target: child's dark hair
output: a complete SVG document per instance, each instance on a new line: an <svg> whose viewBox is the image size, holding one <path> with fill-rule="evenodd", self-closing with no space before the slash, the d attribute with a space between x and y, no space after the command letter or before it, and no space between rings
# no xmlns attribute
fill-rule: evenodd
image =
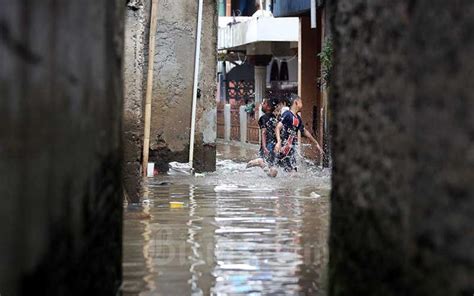
<svg viewBox="0 0 474 296"><path fill-rule="evenodd" d="M289 107L289 97L288 95L284 95L280 100L281 103L285 106Z"/></svg>
<svg viewBox="0 0 474 296"><path fill-rule="evenodd" d="M265 98L262 102L262 104L266 102L267 104L270 108L270 112L274 113L277 104L274 104L274 99Z"/></svg>
<svg viewBox="0 0 474 296"><path fill-rule="evenodd" d="M288 98L288 102L287 106L290 107L293 105L296 100L300 99L300 98L297 94L291 93L293 94L290 94Z"/></svg>
<svg viewBox="0 0 474 296"><path fill-rule="evenodd" d="M274 111L280 102L281 101L277 98L271 98L269 101L269 103L272 109L272 113Z"/></svg>

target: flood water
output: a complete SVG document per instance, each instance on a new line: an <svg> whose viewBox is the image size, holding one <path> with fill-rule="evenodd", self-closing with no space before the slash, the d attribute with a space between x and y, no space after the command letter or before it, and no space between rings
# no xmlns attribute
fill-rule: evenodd
<svg viewBox="0 0 474 296"><path fill-rule="evenodd" d="M124 205L123 295L325 295L326 267L328 255L327 239L328 235L330 176L329 170L323 170L313 165L304 164L298 173L292 176L282 173L272 180L259 168L245 169L246 161L254 157L257 150L221 144L218 148L218 165L217 172L203 176L188 176L178 171L165 176L158 176L147 180L145 196L142 205Z"/></svg>

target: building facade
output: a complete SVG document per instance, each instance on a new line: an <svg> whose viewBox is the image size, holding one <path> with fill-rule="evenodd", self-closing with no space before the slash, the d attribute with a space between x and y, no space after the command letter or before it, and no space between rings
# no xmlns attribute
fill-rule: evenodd
<svg viewBox="0 0 474 296"><path fill-rule="evenodd" d="M256 10L260 5L260 1L226 1L226 17L220 17L219 24L218 50L221 63L219 69L219 99L222 103L237 104L248 104L240 98L238 94L245 94L242 98L246 99L253 90L254 101L258 103L265 97L283 97L292 92L297 93L302 98L304 106L302 113L305 126L316 138L321 143L325 150L324 165L330 166L329 155L329 109L327 97L327 83L321 83L322 71L320 54L329 34L325 9L323 1L296 0L292 1L261 1L261 5L267 10ZM253 67L254 79L241 85L245 89L240 92L238 81L230 80L226 75L236 67L249 67ZM305 151L305 155L314 159L320 160L316 150L310 149ZM242 15L242 13L251 11L252 15ZM222 13L224 1L220 1L220 5ZM302 143L306 144L305 138ZM250 10L251 5L254 9Z"/></svg>

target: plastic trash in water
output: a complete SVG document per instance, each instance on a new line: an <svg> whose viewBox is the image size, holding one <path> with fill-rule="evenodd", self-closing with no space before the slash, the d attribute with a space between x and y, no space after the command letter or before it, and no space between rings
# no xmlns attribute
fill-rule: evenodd
<svg viewBox="0 0 474 296"><path fill-rule="evenodd" d="M154 176L155 168L154 170L155 163L148 163L147 170L147 177L154 177Z"/></svg>
<svg viewBox="0 0 474 296"><path fill-rule="evenodd" d="M313 198L319 198L322 196L314 192L311 192L310 197Z"/></svg>
<svg viewBox="0 0 474 296"><path fill-rule="evenodd" d="M168 174L171 175L191 175L193 171L192 167L188 163L170 162L169 165L169 170Z"/></svg>
<svg viewBox="0 0 474 296"><path fill-rule="evenodd" d="M170 203L169 201L170 207L170 208L175 209L179 208L183 208L184 206L184 202L171 201Z"/></svg>

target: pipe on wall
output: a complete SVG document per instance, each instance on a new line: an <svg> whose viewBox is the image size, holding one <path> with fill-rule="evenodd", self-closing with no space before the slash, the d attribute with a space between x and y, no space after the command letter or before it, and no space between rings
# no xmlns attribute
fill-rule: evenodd
<svg viewBox="0 0 474 296"><path fill-rule="evenodd" d="M198 14L196 36L195 62L194 69L194 77L193 94L192 107L191 128L190 135L189 158L189 165L192 169L193 167L194 152L195 134L196 109L197 101L198 88L199 68L200 59L201 41L202 26L203 4L203 0L199 0L198 5Z"/></svg>

